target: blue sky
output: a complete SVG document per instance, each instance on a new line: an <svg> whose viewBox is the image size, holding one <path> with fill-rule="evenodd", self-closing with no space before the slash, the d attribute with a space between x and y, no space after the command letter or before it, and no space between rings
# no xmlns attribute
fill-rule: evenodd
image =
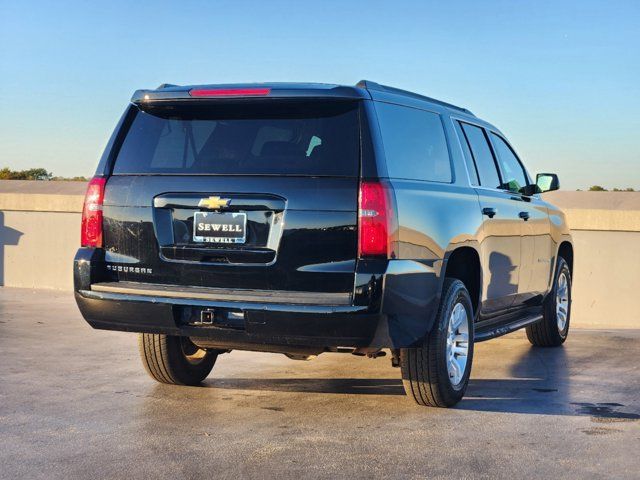
<svg viewBox="0 0 640 480"><path fill-rule="evenodd" d="M412 90L461 105L500 127L515 146L531 172L556 171L564 188L583 188L593 184L640 188L640 1L520 2L516 1L404 2L263 1L81 2L0 1L0 167L25 168L43 166L58 175L90 175L115 124L135 88L152 88L164 82L181 84L262 81L312 81L352 84L363 78Z"/></svg>

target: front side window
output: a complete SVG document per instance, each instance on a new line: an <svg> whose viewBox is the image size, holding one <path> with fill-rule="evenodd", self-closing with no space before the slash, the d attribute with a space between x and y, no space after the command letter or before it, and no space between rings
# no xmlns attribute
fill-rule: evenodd
<svg viewBox="0 0 640 480"><path fill-rule="evenodd" d="M507 143L498 135L491 133L492 142L496 152L503 180L503 184L502 188L514 192L521 192L521 189L528 184L527 178L523 168L518 159Z"/></svg>
<svg viewBox="0 0 640 480"><path fill-rule="evenodd" d="M480 180L480 185L490 188L501 188L501 184L494 158L486 136L483 129L466 123L461 124L474 160Z"/></svg>
<svg viewBox="0 0 640 480"><path fill-rule="evenodd" d="M448 149L442 121L438 114L418 109L385 103L376 103L376 111L382 136L389 177L394 178L420 180L449 183L452 179L452 172Z"/></svg>

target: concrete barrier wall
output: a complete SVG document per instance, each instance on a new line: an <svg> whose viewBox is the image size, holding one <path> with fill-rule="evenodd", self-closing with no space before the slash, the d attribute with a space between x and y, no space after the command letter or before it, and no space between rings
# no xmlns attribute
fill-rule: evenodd
<svg viewBox="0 0 640 480"><path fill-rule="evenodd" d="M574 325L610 328L640 328L640 193L618 192L551 192L544 197L565 211L574 239L575 249L573 319ZM82 182L48 182L0 181L0 285L19 287L70 290L72 286L72 260L79 243L79 230L83 197L87 185Z"/></svg>
<svg viewBox="0 0 640 480"><path fill-rule="evenodd" d="M598 327L621 327L640 328L640 192L560 192L545 193L545 199L561 208L565 213L573 235L575 256L574 267L574 296L572 318L578 325Z"/></svg>
<svg viewBox="0 0 640 480"><path fill-rule="evenodd" d="M19 287L59 289L63 290L72 289L72 260L79 245L79 229L83 199L86 186L85 182L44 182L22 181L0 181L0 285Z"/></svg>

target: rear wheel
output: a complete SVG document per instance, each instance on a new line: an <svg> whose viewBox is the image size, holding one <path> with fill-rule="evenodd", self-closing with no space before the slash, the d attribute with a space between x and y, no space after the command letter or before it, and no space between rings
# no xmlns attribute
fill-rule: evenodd
<svg viewBox="0 0 640 480"><path fill-rule="evenodd" d="M201 349L190 341L189 337L162 335L164 334L139 334L139 349L141 358L146 371L152 378L161 383L181 385L198 385L206 378L211 371L218 356L218 352Z"/></svg>
<svg viewBox="0 0 640 480"><path fill-rule="evenodd" d="M469 380L473 356L473 312L471 300L467 290L461 280L446 278L440 306L432 330L419 348L403 348L400 352L400 364L405 392L417 403L425 406L444 407L453 406L462 399Z"/></svg>
<svg viewBox="0 0 640 480"><path fill-rule="evenodd" d="M568 336L570 320L571 306L571 273L568 264L562 257L558 257L556 273L552 290L545 301L543 316L543 320L535 324L526 327L526 331L528 339L533 346L548 347L554 347L562 345Z"/></svg>

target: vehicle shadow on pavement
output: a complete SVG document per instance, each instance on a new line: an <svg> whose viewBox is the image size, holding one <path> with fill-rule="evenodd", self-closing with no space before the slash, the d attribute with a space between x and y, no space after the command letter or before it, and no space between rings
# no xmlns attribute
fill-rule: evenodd
<svg viewBox="0 0 640 480"><path fill-rule="evenodd" d="M472 376L465 397L455 408L456 410L549 415L589 416L599 422L632 421L640 420L640 412L634 412L621 403L608 401L599 403L579 401L575 396L576 385L572 384L569 358L565 349L526 348L506 368L496 372L481 367ZM368 395L390 395L405 396L405 391L396 369L399 378L221 378L205 382L206 387L217 389L257 391ZM494 374L496 378L487 378Z"/></svg>
<svg viewBox="0 0 640 480"><path fill-rule="evenodd" d="M458 410L550 415L590 416L604 422L640 420L640 414L631 412L619 411L624 405L616 402L598 403L572 402L569 394L562 384L553 380L538 378L514 378L510 379L471 379L465 398L454 408ZM330 394L377 395L390 395L405 396L401 379L323 378L266 378L261 379L243 378L228 379L219 379L205 385L210 388L234 390Z"/></svg>
<svg viewBox="0 0 640 480"><path fill-rule="evenodd" d="M566 348L537 348L533 347L522 351L513 361L508 369L509 378L495 378L471 379L465 397L455 408L463 410L550 415L589 416L596 422L640 421L640 412L631 412L627 406L621 403L609 401L610 397L601 397L601 391L592 392L589 384L582 384L578 378L581 373L581 359L568 356ZM600 403L583 402L586 393L586 398L600 400Z"/></svg>
<svg viewBox="0 0 640 480"><path fill-rule="evenodd" d="M492 371L480 373L486 378L471 378L465 397L458 406L459 409L498 412L551 414L572 414L575 409L571 409L569 359L564 349L525 348L506 366L506 371L502 370L494 378L490 378Z"/></svg>
<svg viewBox="0 0 640 480"><path fill-rule="evenodd" d="M206 386L223 389L291 392L314 393L355 394L382 395L405 395L401 379L396 378L386 379L342 378L226 378L213 380L213 384L205 383Z"/></svg>

